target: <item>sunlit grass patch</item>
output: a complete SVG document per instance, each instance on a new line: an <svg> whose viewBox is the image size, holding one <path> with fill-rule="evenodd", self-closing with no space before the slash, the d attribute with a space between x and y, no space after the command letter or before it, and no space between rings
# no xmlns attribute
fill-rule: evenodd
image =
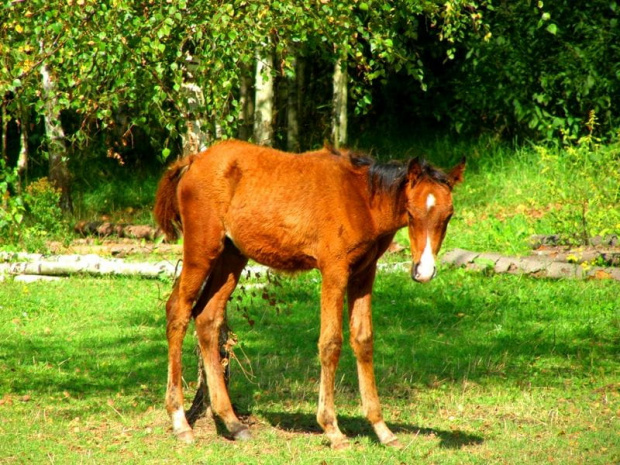
<svg viewBox="0 0 620 465"><path fill-rule="evenodd" d="M405 273L381 271L378 277L374 299L375 352L376 374L386 418L406 447L398 452L380 447L361 413L354 356L345 346L337 377L336 402L342 429L354 440L351 450L339 453L330 451L315 421L319 367L317 353L320 276L316 272L282 279L282 287L273 289L281 308L279 313L263 299L243 298L246 314L232 308L229 319L240 340L235 353L243 369L232 360L231 398L251 426L256 439L249 444L229 442L207 419L197 426L197 445L184 447L173 440L163 404L166 375L166 353L164 303L171 284L131 279L70 279L58 283L32 284L0 283L0 373L0 457L10 461L103 462L222 462L265 463L266 450L272 463L384 463L426 461L445 463L538 463L552 458L560 463L611 463L616 453L620 383L618 373L620 321L616 303L617 286L607 282L544 281L512 276L487 277L458 270L445 270L429 285L414 284ZM196 363L191 333L186 339L184 361L187 404L195 389ZM256 323L248 325L247 315Z"/></svg>

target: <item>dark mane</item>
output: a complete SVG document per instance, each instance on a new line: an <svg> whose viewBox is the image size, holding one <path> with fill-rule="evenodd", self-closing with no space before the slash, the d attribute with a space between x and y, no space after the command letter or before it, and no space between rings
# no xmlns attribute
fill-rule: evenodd
<svg viewBox="0 0 620 465"><path fill-rule="evenodd" d="M348 159L351 165L356 168L368 167L368 183L370 191L372 195L380 191L394 194L398 192L406 185L408 169L411 163L418 163L422 172L421 176L441 184L450 186L450 181L448 176L442 171L431 165L427 160L416 158L405 163L398 161L392 161L385 163L378 162L371 157L365 154L345 150L341 151L331 146L325 146L334 155Z"/></svg>

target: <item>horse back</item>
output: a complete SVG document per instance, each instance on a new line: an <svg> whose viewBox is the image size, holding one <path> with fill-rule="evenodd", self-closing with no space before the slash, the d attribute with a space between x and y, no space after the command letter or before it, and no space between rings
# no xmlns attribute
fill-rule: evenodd
<svg viewBox="0 0 620 465"><path fill-rule="evenodd" d="M179 185L179 200L185 230L189 221L202 224L199 228L210 228L215 222L243 253L257 261L278 269L297 270L316 268L323 257L343 254L372 241L372 221L365 180L346 160L325 150L300 154L291 154L238 141L228 141L217 144L195 158Z"/></svg>

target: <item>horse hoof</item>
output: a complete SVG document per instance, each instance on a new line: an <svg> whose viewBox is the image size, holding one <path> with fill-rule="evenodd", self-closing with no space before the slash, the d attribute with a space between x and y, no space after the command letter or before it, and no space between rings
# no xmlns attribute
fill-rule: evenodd
<svg viewBox="0 0 620 465"><path fill-rule="evenodd" d="M177 435L176 436L177 440L181 442L186 444L190 444L194 443L195 439L194 438L194 434L192 430L186 430L175 434Z"/></svg>
<svg viewBox="0 0 620 465"><path fill-rule="evenodd" d="M397 439L399 438L395 437L390 440L382 444L386 447L388 447L396 449L401 449L403 448L402 443Z"/></svg>
<svg viewBox="0 0 620 465"><path fill-rule="evenodd" d="M332 450L343 450L348 449L350 445L349 441L345 438L341 438L343 439L332 440L330 446Z"/></svg>
<svg viewBox="0 0 620 465"><path fill-rule="evenodd" d="M246 427L238 431L233 434L233 439L236 441L247 441L252 439L252 435L249 428Z"/></svg>

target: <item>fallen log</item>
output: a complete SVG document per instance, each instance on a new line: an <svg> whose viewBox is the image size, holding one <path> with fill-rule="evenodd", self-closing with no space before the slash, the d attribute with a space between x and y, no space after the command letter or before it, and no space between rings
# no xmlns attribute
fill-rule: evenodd
<svg viewBox="0 0 620 465"><path fill-rule="evenodd" d="M620 281L620 268L591 266L586 263L579 264L560 262L544 256L516 257L506 256L495 253L480 253L459 249L455 249L446 253L441 259L443 263L472 270L483 271L489 270L498 273L525 274L533 277L559 279L563 278L580 279L612 279Z"/></svg>
<svg viewBox="0 0 620 465"><path fill-rule="evenodd" d="M533 252L534 256L545 257L552 261L578 264L595 262L599 265L604 265L610 267L616 267L620 266L620 249L601 250L593 249L558 250L554 248L549 249L545 248L541 248Z"/></svg>
<svg viewBox="0 0 620 465"><path fill-rule="evenodd" d="M94 255L63 255L46 257L35 255L31 256L21 256L22 261L0 263L0 274L23 275L67 276L76 274L138 276L148 278L157 278L174 275L177 268L175 264L167 261L154 263L129 263L119 259L107 259Z"/></svg>
<svg viewBox="0 0 620 465"><path fill-rule="evenodd" d="M7 275L13 275L68 276L78 274L101 276L105 275L132 276L155 279L163 277L174 278L181 272L181 262L163 261L152 263L127 262L120 258L104 258L94 254L84 255L61 255L45 256L41 254L15 253L0 252L0 277ZM258 276L265 274L268 268L258 265L246 266L246 272Z"/></svg>

